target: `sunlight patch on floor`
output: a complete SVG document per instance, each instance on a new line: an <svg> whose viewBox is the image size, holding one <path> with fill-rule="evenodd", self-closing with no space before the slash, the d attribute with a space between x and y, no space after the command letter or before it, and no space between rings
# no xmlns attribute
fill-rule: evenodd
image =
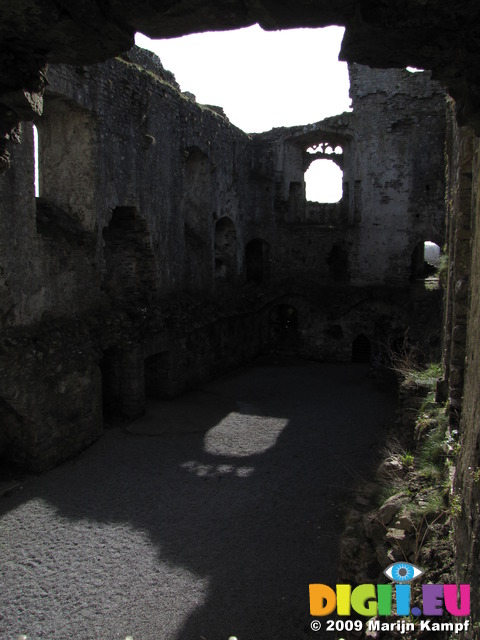
<svg viewBox="0 0 480 640"><path fill-rule="evenodd" d="M264 416L248 415L231 412L220 423L208 431L205 437L205 451L210 454L236 457L240 457L261 454L274 447L282 432L288 424L287 419Z"/></svg>

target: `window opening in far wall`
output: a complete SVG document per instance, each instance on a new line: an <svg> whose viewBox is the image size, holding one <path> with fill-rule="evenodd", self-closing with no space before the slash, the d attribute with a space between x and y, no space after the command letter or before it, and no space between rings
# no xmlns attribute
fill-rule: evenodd
<svg viewBox="0 0 480 640"><path fill-rule="evenodd" d="M37 127L33 124L32 126L33 132L33 139L34 161L34 193L36 198L40 197L39 176L39 142L38 131Z"/></svg>
<svg viewBox="0 0 480 640"><path fill-rule="evenodd" d="M270 312L270 342L273 347L297 347L299 340L299 322L298 311L296 308L286 304L281 304L272 308Z"/></svg>
<svg viewBox="0 0 480 640"><path fill-rule="evenodd" d="M341 200L343 192L343 172L333 160L323 159L319 159L313 161L305 173L306 200L310 202L329 203L335 203Z"/></svg>
<svg viewBox="0 0 480 640"><path fill-rule="evenodd" d="M268 275L268 265L270 244L260 239L254 239L247 244L245 250L246 276L247 282L255 282L259 283L264 282Z"/></svg>
<svg viewBox="0 0 480 640"><path fill-rule="evenodd" d="M412 257L411 276L412 280L416 280L425 279L437 276L441 261L441 247L432 241L425 241L417 244L413 252Z"/></svg>
<svg viewBox="0 0 480 640"><path fill-rule="evenodd" d="M354 339L352 346L352 363L369 363L371 356L371 342L365 335L361 334Z"/></svg>
<svg viewBox="0 0 480 640"><path fill-rule="evenodd" d="M229 217L225 216L217 220L215 227L215 278L222 279L226 281L233 279L236 273L237 265L237 258L236 253L237 249L236 242L236 232L234 223Z"/></svg>

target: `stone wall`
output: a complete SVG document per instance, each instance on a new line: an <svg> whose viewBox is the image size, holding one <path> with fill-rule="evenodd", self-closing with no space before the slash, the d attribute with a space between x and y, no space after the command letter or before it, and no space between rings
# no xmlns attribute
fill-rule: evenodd
<svg viewBox="0 0 480 640"><path fill-rule="evenodd" d="M300 27L320 27L330 25L345 25L346 33L342 47L342 59L374 67L384 68L413 66L432 70L448 87L457 104L457 111L463 122L478 126L480 119L480 77L478 69L479 9L476 0L462 0L453 5L432 0L417 0L384 2L357 0L318 1L300 0L294 5L263 0L248 3L230 0L227 7L221 0L183 4L179 2L141 2L133 4L124 0L113 0L108 5L98 0L84 0L71 11L66 11L53 0L5 0L0 8L0 155L0 170L8 168L10 161L7 147L17 139L16 125L21 120L28 120L41 111L42 89L46 86L43 74L46 63L89 64L104 61L132 47L134 32L139 31L153 38L162 38L200 31L233 29L257 23L270 30Z"/></svg>
<svg viewBox="0 0 480 640"><path fill-rule="evenodd" d="M411 248L444 216L441 168L429 169L441 178L431 181L430 199L417 219L411 211L425 187L410 175L422 162L420 144L434 164L443 160L444 94L426 73L416 77L406 73L352 69L355 111L311 125L250 136L231 125L219 108L198 105L190 94L182 94L174 78L152 54L135 49L122 57L88 67L50 67L43 115L34 121L38 132L39 195L35 198L33 129L30 122L23 123L23 143L14 147L14 167L0 177L2 211L0 307L4 339L0 370L0 398L4 423L0 443L9 459L39 471L78 452L101 434L103 419L133 419L143 413L147 397L172 397L266 352L328 360L368 362L373 353L402 338L407 328L421 327L419 303L438 310L439 291L410 291ZM343 152L335 159L344 169L343 199L335 205L306 202L304 174L313 157L306 148L317 143L339 144ZM399 133L388 124L402 107L410 124ZM388 204L376 181L391 181ZM388 260L378 248L391 245ZM394 226L399 238L387 237ZM430 333L438 331L438 314Z"/></svg>
<svg viewBox="0 0 480 640"><path fill-rule="evenodd" d="M480 253L478 184L480 177L478 161L479 143L472 130L466 127L460 127L451 116L448 137L448 200L448 282L445 301L446 313L444 340L444 356L449 406L451 410L452 429L459 431L460 445L456 468L455 489L461 501L461 514L456 521L457 551L457 568L459 581L471 583L473 593L477 593L480 585L480 550L477 533L480 529L480 411L479 400L480 378L480 321ZM472 597L472 620L477 621L480 615L479 598Z"/></svg>
<svg viewBox="0 0 480 640"><path fill-rule="evenodd" d="M2 399L0 406L6 433L2 441L14 442L22 424L19 451L25 450L27 440L41 440L36 434L61 403L47 372L63 365L55 362L56 354L77 343L55 336L50 347L48 316L75 315L81 307L105 304L103 291L113 291L115 279L103 277L106 261L101 255L102 235L116 207L137 207L127 197L138 173L121 130L107 132L115 158L102 160L118 172L118 197L111 198L93 227L97 203L88 196L74 191L73 205L79 216L72 218L68 199L36 208L33 198L33 159L29 121L41 113L45 63L91 64L118 54L131 46L135 29L158 38L200 30L233 28L258 22L268 29L345 24L347 28L341 54L346 60L378 67L413 65L431 70L449 87L457 121L478 131L480 119L479 4L476 0L448 3L431 0L402 2L301 1L289 6L269 1L222 3L216 0L193 4L130 2L119 0L100 6L96 0L84 0L67 13L54 0L5 1L0 8L0 65L0 172L13 165L14 169L1 177L2 215L0 219L0 303L3 327L9 328L2 339ZM463 493L463 512L458 524L460 578L478 588L478 483L474 482L478 464L479 315L478 170L477 162L478 142L470 129L457 128L452 115L448 149L448 191L447 246L449 259L444 343L448 393L455 423L460 425L463 446L458 466L457 488ZM203 232L198 235L194 202L196 187L184 189L185 206L195 220L186 220L184 231L187 257L183 266L194 291L210 291L214 277L201 268L214 242L203 243ZM268 179L268 152L253 163L251 179L264 186L252 195L252 207L262 211L262 216L243 238L245 242L261 238L271 246L274 235L267 237L273 214L267 189L276 189L276 179ZM86 171L98 148L96 114L71 92L85 84L92 69L81 67L67 73L67 79L77 72L78 79L58 94L73 101L72 121L94 126L89 135L77 138L85 151ZM180 149L198 157L185 172L191 185L211 183L204 146ZM288 191L277 201L295 217L298 213L301 179L295 179L291 199ZM428 204L425 176L431 170L429 161L408 174L421 177L417 192L423 213ZM173 279L167 265L178 263L182 242L176 256L168 254L154 266L169 287ZM349 211L355 221L365 208L357 206L358 183L348 190ZM135 140L150 148L158 139L137 124ZM338 277L353 272L343 266L341 246L331 259ZM130 110L136 103L127 81L119 97ZM395 180L377 180L387 199L395 189ZM145 228L134 218L135 246L141 246ZM358 243L367 257L370 243L366 228ZM48 459L48 436L42 459L59 460L66 452L54 451ZM162 228L167 236L181 238L175 223ZM328 277L324 263L310 263L320 278ZM400 233L404 247L414 240L402 224ZM391 269L397 278L404 272L404 265L396 259ZM89 172L96 185L97 176L111 178L106 170ZM411 124L399 118L397 131L411 130ZM72 358L72 367L81 372L89 367ZM96 435L98 422L92 421L91 435L84 438L84 443ZM81 353L88 352L89 337L81 340ZM169 208L168 194L157 206ZM420 207L411 207L408 214L414 219ZM151 253L164 248L159 238ZM337 322L331 329L332 335L340 335ZM369 155L368 147L358 160L363 162ZM386 248L381 244L379 253L386 258ZM431 226L420 236L433 235ZM279 262L284 263L285 253L279 253ZM22 135L16 125L23 120ZM48 399L51 408L41 409ZM42 328L31 324L41 320ZM328 208L328 217L337 213ZM390 93L392 106L397 99Z"/></svg>
<svg viewBox="0 0 480 640"><path fill-rule="evenodd" d="M275 272L284 274L294 265L297 272L320 281L350 282L357 285L380 284L407 286L412 277L412 263L417 247L428 240L442 247L444 240L444 184L445 95L440 85L431 81L429 73L410 73L404 70L374 70L350 64L351 92L353 111L308 126L277 129L259 136L263 143L271 145L273 168L276 182L274 207L277 219L282 221L272 253ZM343 194L338 204L305 203L304 174L313 158L333 158L343 169ZM307 149L328 143L330 153L308 153ZM338 146L343 150L339 156L330 151Z"/></svg>

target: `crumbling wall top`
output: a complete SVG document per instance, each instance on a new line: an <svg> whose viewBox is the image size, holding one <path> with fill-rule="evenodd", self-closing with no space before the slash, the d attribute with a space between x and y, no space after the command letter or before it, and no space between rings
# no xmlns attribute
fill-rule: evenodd
<svg viewBox="0 0 480 640"><path fill-rule="evenodd" d="M154 52L135 46L128 51L118 56L122 59L128 62L136 65L153 74L165 82L171 85L179 91L180 91L180 87L174 75L171 71L165 69L160 59Z"/></svg>

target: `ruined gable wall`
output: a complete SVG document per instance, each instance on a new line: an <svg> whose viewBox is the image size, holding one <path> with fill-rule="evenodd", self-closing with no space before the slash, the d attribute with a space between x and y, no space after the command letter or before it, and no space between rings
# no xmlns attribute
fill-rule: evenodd
<svg viewBox="0 0 480 640"><path fill-rule="evenodd" d="M356 285L382 284L408 287L412 273L412 259L416 246L430 240L442 247L444 238L444 184L445 95L441 86L432 80L429 73L412 74L401 70L382 70L350 65L353 111L311 125L277 129L260 136L263 143L271 145L275 195L273 203L277 225L277 238L272 255L273 272L279 277L287 277L294 272L300 278L317 282L350 282ZM334 204L305 203L304 175L308 160L307 147L323 141L342 146L343 192L341 202Z"/></svg>
<svg viewBox="0 0 480 640"><path fill-rule="evenodd" d="M344 159L348 164L349 152L349 114L343 114L318 123L300 126L274 129L257 137L261 145L259 150L268 149L270 154L271 198L270 208L273 212L275 223L273 227L275 238L271 253L272 272L277 280L296 278L300 281L328 284L340 281L348 282L348 276L339 278L332 268L331 259L332 249L344 246L346 229L348 228L350 175L346 166L344 174L344 195L339 203L306 203L304 174L312 158L306 151L311 145L329 141L335 146L339 143L344 149Z"/></svg>

